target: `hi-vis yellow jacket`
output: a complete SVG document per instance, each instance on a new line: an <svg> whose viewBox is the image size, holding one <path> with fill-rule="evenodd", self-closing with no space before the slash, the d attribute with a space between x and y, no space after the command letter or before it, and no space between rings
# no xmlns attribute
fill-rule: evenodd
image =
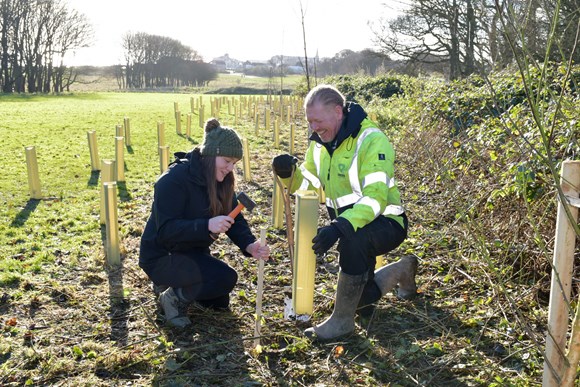
<svg viewBox="0 0 580 387"><path fill-rule="evenodd" d="M400 194L394 179L394 166L395 152L392 145L385 134L369 119L359 105L351 103L345 109L346 119L337 136L341 140L330 155L326 144L321 143L317 135L313 135L303 163L295 171L290 192L307 189L316 190L322 185L326 199L326 203L331 219L344 218L351 224L355 232L382 215L391 217L403 226L402 215L405 211L401 204Z"/></svg>

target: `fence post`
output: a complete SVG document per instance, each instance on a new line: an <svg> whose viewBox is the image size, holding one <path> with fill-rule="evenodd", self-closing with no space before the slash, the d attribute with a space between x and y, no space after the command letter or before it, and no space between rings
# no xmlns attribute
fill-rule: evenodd
<svg viewBox="0 0 580 387"><path fill-rule="evenodd" d="M543 379L543 387L559 386L566 366L565 354L566 350L566 339L570 317L569 310L576 234L567 215L566 205L576 222L578 218L578 209L571 206L566 202L559 201L558 205L554 251L548 317L548 321ZM561 175L561 187L564 195L574 198L578 198L580 190L580 161L563 161Z"/></svg>

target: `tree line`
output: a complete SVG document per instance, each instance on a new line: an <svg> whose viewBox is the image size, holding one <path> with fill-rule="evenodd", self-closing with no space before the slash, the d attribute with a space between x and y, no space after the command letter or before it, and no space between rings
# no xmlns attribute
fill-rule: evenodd
<svg viewBox="0 0 580 387"><path fill-rule="evenodd" d="M568 61L580 63L580 50L576 50L580 25L580 0L411 0L400 15L390 20L380 19L373 30L378 51L365 50L358 52L343 50L331 58L300 63L304 69L317 75L365 73L371 75L384 70L395 70L410 73L437 71L445 74L451 80L462 78L474 73L483 74L509 66L517 55L524 54L529 58L540 61L547 57L556 62ZM0 91L5 92L63 92L76 80L76 72L62 63L65 55L91 43L93 31L85 16L67 7L63 0L0 0ZM217 77L216 67L204 62L196 51L171 38L139 32L123 35L124 63L115 67L119 88L197 87L206 85Z"/></svg>
<svg viewBox="0 0 580 387"><path fill-rule="evenodd" d="M66 54L81 48L90 46L93 36L93 30L85 15L68 7L64 0L0 0L0 90L4 93L43 93L68 91L71 84L77 81L77 73L74 68L63 65ZM123 37L124 64L117 66L116 74L120 88L146 88L192 86L205 86L210 81L216 79L217 73L213 66L203 62L201 56L194 50L171 38L141 33L128 33Z"/></svg>
<svg viewBox="0 0 580 387"><path fill-rule="evenodd" d="M401 15L391 20L382 19L374 30L377 44L384 53L404 58L408 63L436 66L440 66L451 80L458 79L474 73L486 73L492 70L502 69L513 63L515 55L524 54L532 60L542 61L546 57L556 62L572 60L576 63L580 63L580 51L575 49L578 37L580 14L580 2L576 0L559 0L553 1L531 0L414 0L409 2L407 7Z"/></svg>
<svg viewBox="0 0 580 387"><path fill-rule="evenodd" d="M93 31L85 16L74 10L69 8L60 0L0 0L0 87L3 93L22 92L62 92L73 82L75 76L70 68L64 67L63 60L68 52L87 46L91 39Z"/></svg>
<svg viewBox="0 0 580 387"><path fill-rule="evenodd" d="M118 75L118 80L122 88L148 88L189 86L193 87L206 86L208 82L217 78L217 72L213 66L203 62L202 57L193 49L172 38L149 34L142 32L132 33L128 32L123 36L122 43L125 63Z"/></svg>

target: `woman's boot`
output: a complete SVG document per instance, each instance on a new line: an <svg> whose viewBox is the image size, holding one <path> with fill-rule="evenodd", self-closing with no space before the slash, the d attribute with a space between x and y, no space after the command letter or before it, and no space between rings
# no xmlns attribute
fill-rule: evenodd
<svg viewBox="0 0 580 387"><path fill-rule="evenodd" d="M175 293L173 288L169 287L159 295L159 302L163 309L166 320L170 325L181 328L185 327L192 324L191 320L185 315L184 310L188 304L183 301L181 301Z"/></svg>

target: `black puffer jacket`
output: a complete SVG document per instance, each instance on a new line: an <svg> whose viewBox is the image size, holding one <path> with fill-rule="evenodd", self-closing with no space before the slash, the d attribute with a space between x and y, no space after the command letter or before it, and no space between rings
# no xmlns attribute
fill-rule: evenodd
<svg viewBox="0 0 580 387"><path fill-rule="evenodd" d="M211 216L209 212L209 199L206 185L201 172L201 156L197 148L185 155L185 158L172 165L157 181L154 188L154 199L151 212L141 239L139 265L144 268L154 266L157 258L176 252L192 255L202 252L206 254L214 240L210 236L208 223ZM241 212L235 219L235 222L226 234L246 255L245 248L256 240ZM235 197L232 204L232 210L237 204Z"/></svg>

